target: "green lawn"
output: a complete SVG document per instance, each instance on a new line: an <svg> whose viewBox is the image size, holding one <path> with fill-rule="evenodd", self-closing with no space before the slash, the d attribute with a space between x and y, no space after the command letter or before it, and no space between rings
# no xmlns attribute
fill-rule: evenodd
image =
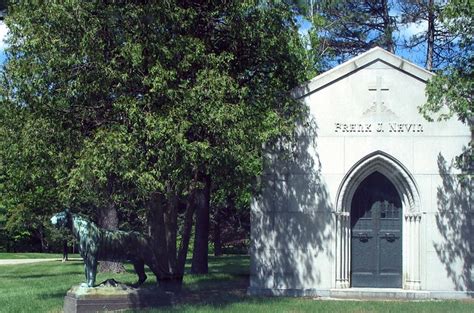
<svg viewBox="0 0 474 313"><path fill-rule="evenodd" d="M6 253L0 252L0 259L32 259L53 258L62 258L62 254L52 253ZM69 257L71 258L76 257L80 257L79 254L69 254L68 258Z"/></svg>
<svg viewBox="0 0 474 313"><path fill-rule="evenodd" d="M268 312L400 312L424 312L428 313L443 312L474 312L474 302L470 301L403 302L393 301L324 301L307 298L282 298L250 297L246 296L245 292L248 285L248 276L249 260L247 256L227 256L210 259L210 275L186 275L184 289L178 305L161 309L148 310L145 312L222 312L243 312L247 313ZM82 262L74 261L63 263L58 261L23 265L12 265L0 266L0 312L61 312L64 295L70 287L83 281L83 269ZM127 265L127 273L110 275L98 274L98 282L112 277L119 281L126 283L132 283L137 279L131 268ZM150 274L148 284L155 283L154 276Z"/></svg>

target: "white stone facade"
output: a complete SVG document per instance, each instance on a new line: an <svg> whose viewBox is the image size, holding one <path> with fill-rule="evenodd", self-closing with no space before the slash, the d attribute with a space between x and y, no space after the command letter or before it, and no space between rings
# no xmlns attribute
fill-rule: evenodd
<svg viewBox="0 0 474 313"><path fill-rule="evenodd" d="M455 119L442 122L427 122L418 112L418 107L426 101L425 86L433 74L380 48L375 48L317 77L293 92L309 109L310 119L298 129L298 139L290 156L282 156L274 151L269 154L269 162L262 178L263 192L252 205L251 256L251 279L249 292L253 294L296 295L330 295L332 291L351 288L351 203L354 193L362 181L372 173L379 172L389 179L399 194L402 205L402 290L419 290L432 292L431 296L444 297L472 295L474 273L471 254L474 219L472 204L472 190L461 185L452 164L453 159L462 152L471 139L469 128Z"/></svg>

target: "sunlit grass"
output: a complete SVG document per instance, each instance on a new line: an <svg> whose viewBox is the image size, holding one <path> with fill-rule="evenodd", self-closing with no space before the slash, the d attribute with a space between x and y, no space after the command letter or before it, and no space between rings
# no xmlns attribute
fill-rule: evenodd
<svg viewBox="0 0 474 313"><path fill-rule="evenodd" d="M52 253L8 253L0 252L0 259L33 259L54 258L62 258L62 254ZM71 258L75 258L79 257L79 254L69 254L68 257Z"/></svg>
<svg viewBox="0 0 474 313"><path fill-rule="evenodd" d="M472 303L457 301L444 301L434 302L430 301L416 302L390 301L346 301L318 300L307 298L278 298L248 297L241 299L221 299L222 301L213 303L197 304L189 304L179 305L173 308L139 311L148 313L159 312L184 312L209 313L207 312L252 313L266 312L285 313L289 312L296 313L300 312L343 313L353 312L360 313L370 313L374 312L393 313L418 312L422 313L473 312L473 307Z"/></svg>
<svg viewBox="0 0 474 313"><path fill-rule="evenodd" d="M194 275L186 274L184 281L184 287L182 295L178 299L178 304L173 307L148 310L145 312L243 312L247 313L268 312L401 312L424 312L429 313L444 312L474 312L474 302L470 301L403 302L397 301L325 301L308 298L283 298L251 297L247 296L249 260L248 256L227 256L216 258L211 257L209 264L210 273L206 275ZM62 312L63 300L66 292L71 286L76 285L84 280L83 265L81 261L71 261L64 263L55 261L50 262L20 265L8 265L0 266L0 312ZM126 265L127 272L122 274L98 274L97 283L109 278L128 284L135 282L136 277L130 265ZM150 285L156 282L152 274L147 272L149 278L146 284Z"/></svg>

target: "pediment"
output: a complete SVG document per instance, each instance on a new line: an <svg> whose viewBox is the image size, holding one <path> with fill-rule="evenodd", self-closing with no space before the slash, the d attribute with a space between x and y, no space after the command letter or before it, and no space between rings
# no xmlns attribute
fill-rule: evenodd
<svg viewBox="0 0 474 313"><path fill-rule="evenodd" d="M302 98L326 87L361 70L377 63L382 63L401 72L406 75L425 83L434 75L433 73L428 71L421 67L399 57L379 47L376 47L356 57L351 59L340 65L330 70L319 75L307 82L296 88L292 92L293 96L298 99Z"/></svg>

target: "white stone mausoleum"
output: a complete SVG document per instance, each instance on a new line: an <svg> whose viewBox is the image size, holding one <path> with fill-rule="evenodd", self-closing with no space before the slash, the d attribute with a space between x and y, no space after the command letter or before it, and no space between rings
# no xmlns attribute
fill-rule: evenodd
<svg viewBox="0 0 474 313"><path fill-rule="evenodd" d="M253 201L251 220L251 263L250 294L368 297L435 298L473 297L474 210L472 206L473 188L461 183L459 170L453 167L453 161L471 141L470 128L453 117L450 121L428 122L418 113L418 107L426 102L425 86L433 74L380 48L375 48L313 79L293 92L295 97L308 107L309 117L298 129L296 143L291 144L290 155L278 153L278 147L273 147L262 179L263 193Z"/></svg>

